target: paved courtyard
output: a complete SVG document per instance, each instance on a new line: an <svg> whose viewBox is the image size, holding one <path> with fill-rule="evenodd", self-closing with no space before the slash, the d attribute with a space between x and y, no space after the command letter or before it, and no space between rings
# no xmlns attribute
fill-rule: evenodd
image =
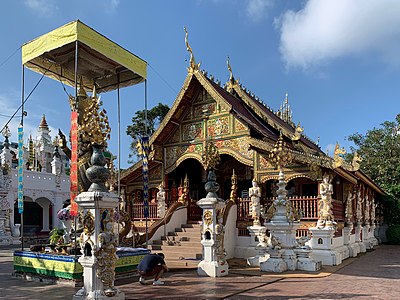
<svg viewBox="0 0 400 300"><path fill-rule="evenodd" d="M232 269L229 276L221 278L198 277L195 270L174 270L166 275L164 286L140 285L137 281L129 280L118 283L118 287L126 293L126 299L280 299L400 299L400 246L381 245L375 250L362 255L357 258L348 259L342 266L334 267L324 267L322 272L312 274L295 272L284 274L268 274L260 272L256 269ZM11 276L12 270L12 249L2 247L0 251L0 299L71 299L77 288L65 285L51 285L38 282L29 282Z"/></svg>

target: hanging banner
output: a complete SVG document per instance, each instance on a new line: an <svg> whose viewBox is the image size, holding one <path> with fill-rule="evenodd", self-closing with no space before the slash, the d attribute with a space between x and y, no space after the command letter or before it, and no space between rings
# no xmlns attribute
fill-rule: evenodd
<svg viewBox="0 0 400 300"><path fill-rule="evenodd" d="M148 183L149 179L148 172L148 165L149 143L149 137L142 137L139 141L139 152L142 156L142 162L143 184L143 198L144 216L146 219L149 215L149 211L148 202L149 197L148 190Z"/></svg>
<svg viewBox="0 0 400 300"><path fill-rule="evenodd" d="M24 154L23 147L23 126L21 123L18 128L18 209L20 214L22 214L24 209L23 196L23 164L24 166L23 157L23 152Z"/></svg>
<svg viewBox="0 0 400 300"><path fill-rule="evenodd" d="M70 199L71 205L70 214L74 217L78 215L78 207L75 199L79 192L78 187L78 114L76 111L72 111L71 116L71 130L70 134L71 138L71 152L70 175Z"/></svg>

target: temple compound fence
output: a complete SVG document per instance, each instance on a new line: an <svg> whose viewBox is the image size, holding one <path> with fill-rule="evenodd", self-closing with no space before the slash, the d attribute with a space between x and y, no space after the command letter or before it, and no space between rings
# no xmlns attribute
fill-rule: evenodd
<svg viewBox="0 0 400 300"><path fill-rule="evenodd" d="M301 212L302 217L301 219L302 223L307 224L317 222L319 209L318 205L321 198L317 196L304 196L302 197L294 196L288 198L296 209ZM251 199L247 197L245 198L237 198L237 220L238 236L248 236L249 233L246 227L252 225L251 210ZM132 220L138 224L143 224L145 220L143 205L143 202L142 202L132 204ZM341 223L344 219L344 211L342 202L338 200L333 200L333 213L336 221ZM149 214L148 216L149 226L154 222L160 219L157 214L157 203L153 202L149 202L148 207ZM308 228L302 226L297 231L297 237L310 235L309 234ZM262 205L268 208L276 198L263 198L261 201ZM196 214L193 203L189 207L189 214ZM145 232L145 227L138 225L137 228L140 232ZM172 201L167 201L167 208L171 205ZM340 229L336 235L341 235Z"/></svg>

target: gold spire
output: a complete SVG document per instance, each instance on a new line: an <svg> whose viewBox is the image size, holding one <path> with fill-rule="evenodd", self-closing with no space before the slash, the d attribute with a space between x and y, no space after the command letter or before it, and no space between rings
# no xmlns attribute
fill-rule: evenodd
<svg viewBox="0 0 400 300"><path fill-rule="evenodd" d="M228 55L227 60L227 64L228 70L230 74L229 82L230 81L233 85L234 81L234 78L231 66L230 65L230 58Z"/></svg>
<svg viewBox="0 0 400 300"><path fill-rule="evenodd" d="M188 72L193 72L197 70L199 70L200 64L201 63L196 64L196 63L192 49L190 45L189 46L188 37L188 32L185 25L184 29L185 33L185 42L187 50L190 54L190 65L188 69Z"/></svg>
<svg viewBox="0 0 400 300"><path fill-rule="evenodd" d="M292 112L289 103L288 98L288 94L286 91L285 95L285 99L280 107L280 109L278 113L278 115L282 120L291 125L294 127L294 124L292 120Z"/></svg>

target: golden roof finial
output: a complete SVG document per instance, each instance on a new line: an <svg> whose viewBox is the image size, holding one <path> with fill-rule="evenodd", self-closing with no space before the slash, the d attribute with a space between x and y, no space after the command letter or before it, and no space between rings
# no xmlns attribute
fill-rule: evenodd
<svg viewBox="0 0 400 300"><path fill-rule="evenodd" d="M300 140L301 136L301 135L304 130L301 126L300 122L298 122L298 124L296 128L295 129L294 135L292 136L292 140L295 141L296 141Z"/></svg>
<svg viewBox="0 0 400 300"><path fill-rule="evenodd" d="M185 36L185 42L187 50L190 54L190 65L188 69L188 72L192 72L196 70L199 70L200 64L201 63L196 64L196 63L192 49L190 45L189 46L188 37L188 32L186 28L186 26L184 26Z"/></svg>
<svg viewBox="0 0 400 300"><path fill-rule="evenodd" d="M288 97L288 92L286 92L285 95L285 99L280 107L280 111L279 114L280 118L286 122L294 127L294 123L292 121L292 112L289 104Z"/></svg>
<svg viewBox="0 0 400 300"><path fill-rule="evenodd" d="M344 148L340 148L339 144L337 141L335 146L334 153L334 157L333 168L337 168L343 165L344 160L342 156L342 155L346 154L346 150Z"/></svg>
<svg viewBox="0 0 400 300"><path fill-rule="evenodd" d="M229 82L230 81L233 85L234 81L234 78L231 66L230 65L230 58L231 57L227 56L227 64L228 70L230 74Z"/></svg>

